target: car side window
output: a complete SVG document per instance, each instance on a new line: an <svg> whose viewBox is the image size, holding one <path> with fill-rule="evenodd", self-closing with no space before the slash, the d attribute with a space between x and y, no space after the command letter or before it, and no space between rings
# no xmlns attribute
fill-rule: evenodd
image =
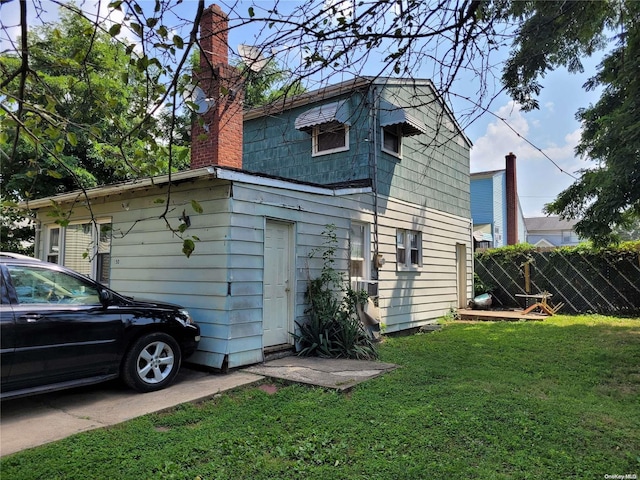
<svg viewBox="0 0 640 480"><path fill-rule="evenodd" d="M29 266L7 266L20 304L31 304L35 303L88 305L100 304L98 289L91 283L59 271Z"/></svg>

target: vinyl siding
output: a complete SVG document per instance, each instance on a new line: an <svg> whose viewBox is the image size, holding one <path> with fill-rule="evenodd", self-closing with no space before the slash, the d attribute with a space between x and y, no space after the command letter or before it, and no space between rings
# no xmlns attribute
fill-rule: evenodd
<svg viewBox="0 0 640 480"><path fill-rule="evenodd" d="M379 288L380 300L386 331L393 332L424 325L440 318L457 306L456 242L466 245L467 298L471 298L472 266L471 223L469 219L448 214L405 202L388 199L384 213L380 218L380 251L387 261L380 271ZM396 231L399 227L422 232L422 267L417 271L397 271L396 256Z"/></svg>
<svg viewBox="0 0 640 480"><path fill-rule="evenodd" d="M493 177L486 178L472 179L470 186L471 197L472 201L471 206L471 213L474 225L485 224L493 224L494 220L494 214L493 216L494 207L493 194L494 196Z"/></svg>

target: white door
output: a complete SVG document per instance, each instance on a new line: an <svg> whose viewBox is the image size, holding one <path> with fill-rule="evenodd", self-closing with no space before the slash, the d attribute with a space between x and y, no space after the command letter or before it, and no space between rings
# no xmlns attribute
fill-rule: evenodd
<svg viewBox="0 0 640 480"><path fill-rule="evenodd" d="M269 220L266 224L264 249L263 316L263 347L292 343L292 338L290 334L293 330L292 306L293 286L291 275L293 261L292 254L292 235L293 229L292 224Z"/></svg>

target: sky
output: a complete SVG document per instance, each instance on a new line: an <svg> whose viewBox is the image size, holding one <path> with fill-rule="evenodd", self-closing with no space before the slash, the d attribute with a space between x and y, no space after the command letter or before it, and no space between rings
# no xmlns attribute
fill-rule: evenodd
<svg viewBox="0 0 640 480"><path fill-rule="evenodd" d="M599 92L585 92L582 86L588 78L594 74L600 59L584 59L585 70L584 74L572 74L563 69L548 73L542 81L543 89L539 98L540 110L525 113L505 94L498 95L491 104L489 111L469 125L465 125L465 133L473 144L471 152L471 173L476 172L503 169L505 165L505 156L512 151L517 157L518 192L524 217L543 216L542 210L545 204L551 201L563 190L572 184L579 170L590 166L589 161L576 157L574 150L580 138L581 127L575 116L577 110L597 101ZM18 23L18 0L1 5L0 12L2 26L7 27ZM232 49L236 49L239 43L248 43L255 33L244 27L231 30L228 40ZM56 6L49 0L41 0L47 14L42 18L55 18ZM185 17L189 18L196 9L195 0L185 0L182 5ZM18 32L14 29L6 30L0 32L3 51L7 44L7 35L14 39ZM467 92L463 84L458 84L459 94L473 96L475 89L471 78ZM429 78L429 72L413 71L414 78ZM280 4L292 6L297 3L291 0ZM154 5L148 0L140 0L141 4ZM466 108L462 105L453 105L454 111L456 107ZM506 59L507 49L501 55ZM266 6L270 2L259 2ZM92 4L85 1L87 8Z"/></svg>

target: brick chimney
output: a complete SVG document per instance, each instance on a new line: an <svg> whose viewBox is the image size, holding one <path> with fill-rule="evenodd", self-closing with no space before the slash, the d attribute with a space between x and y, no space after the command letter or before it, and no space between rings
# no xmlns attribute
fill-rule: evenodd
<svg viewBox="0 0 640 480"><path fill-rule="evenodd" d="M191 128L191 169L215 165L242 168L243 116L242 108L244 96L243 87L239 71L228 64L228 17L218 5L212 5L203 11L200 26L200 42L201 48L199 70L193 74L197 84L215 104L206 113L198 115Z"/></svg>
<svg viewBox="0 0 640 480"><path fill-rule="evenodd" d="M518 201L517 186L516 163L516 155L511 152L505 157L506 161L506 237L508 245L513 245L518 243Z"/></svg>

